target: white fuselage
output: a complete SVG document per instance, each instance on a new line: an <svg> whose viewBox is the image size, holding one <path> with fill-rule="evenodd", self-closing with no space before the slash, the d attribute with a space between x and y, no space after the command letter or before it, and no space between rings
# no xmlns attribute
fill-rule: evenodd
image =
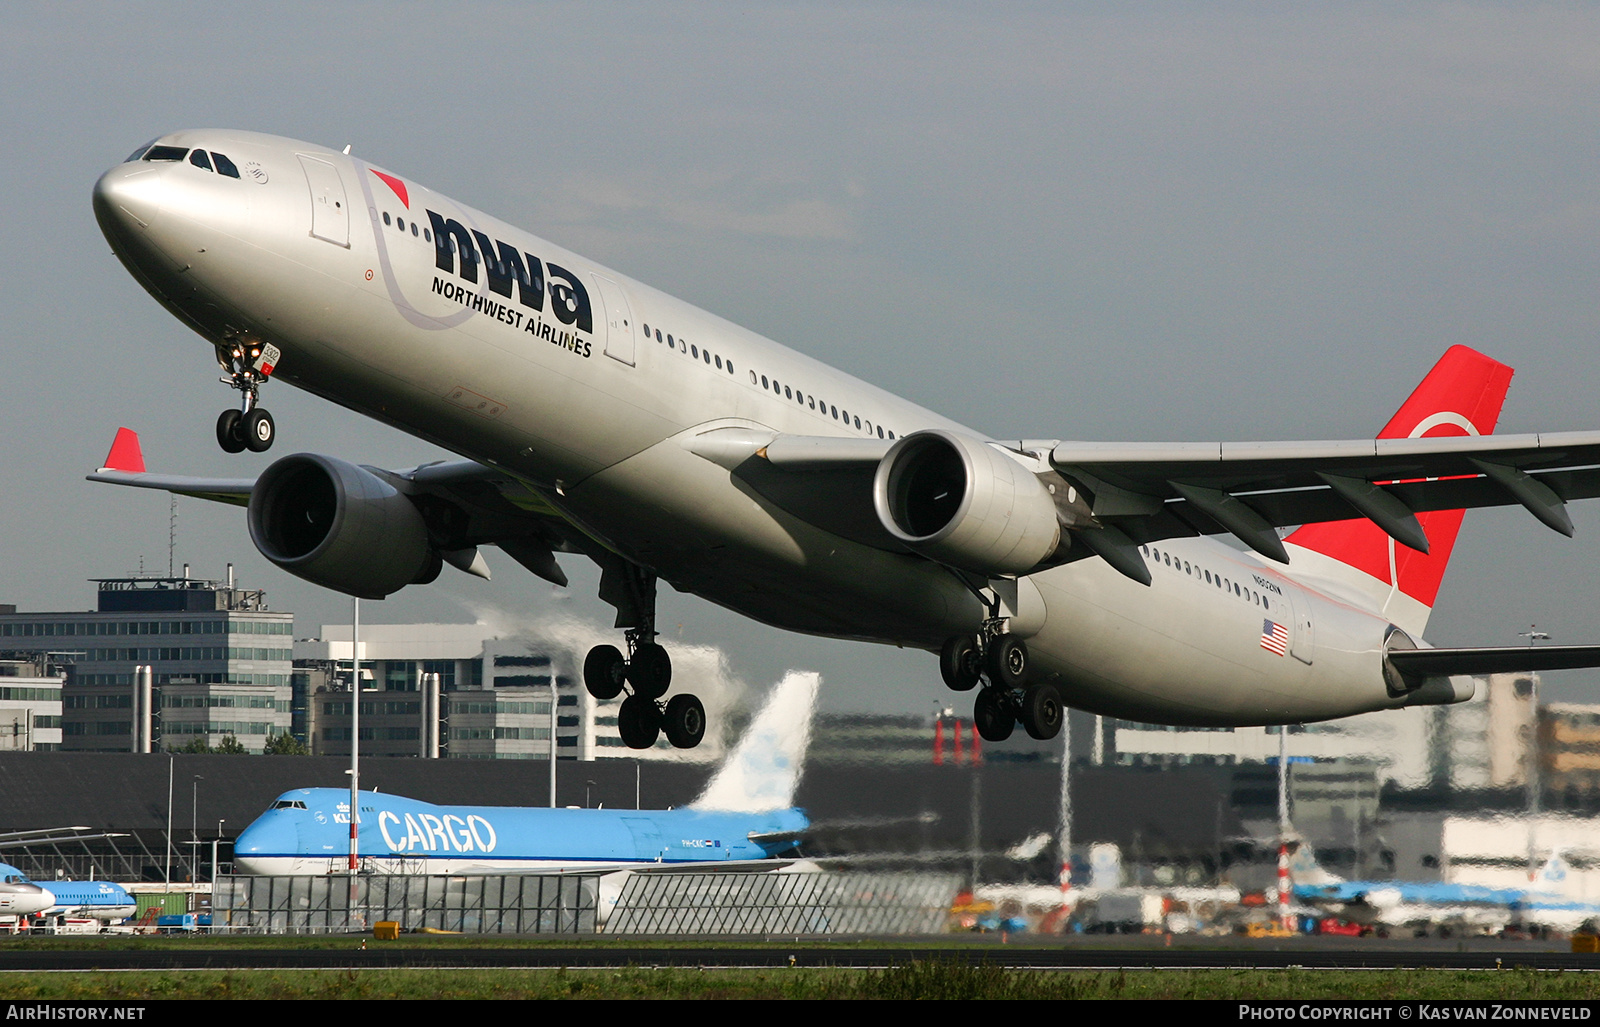
<svg viewBox="0 0 1600 1027"><path fill-rule="evenodd" d="M563 516L675 586L784 629L933 649L951 634L976 630L985 610L954 575L924 558L862 544L816 527L757 494L723 467L684 448L685 438L722 425L797 435L886 439L929 427L982 435L407 180L397 188L368 164L324 147L241 132L191 131L164 137L162 143L224 151L246 173L236 180L180 163L132 162L110 170L95 189L101 220L124 262L156 297L210 341L239 335L273 343L283 351L274 376L540 486ZM1056 681L1069 705L1141 721L1214 725L1301 722L1402 705L1384 687L1381 652L1388 620L1357 595L1202 538L1158 543L1148 588L1091 557L1024 578L1012 627L1027 638L1037 673ZM559 273L582 280L593 311L590 332L566 322L547 286L536 310L521 301L520 282L496 293L484 263L470 282L458 257L447 270L431 235L449 219L495 248L537 258L550 281ZM1269 620L1288 629L1290 651L1281 654L1261 645Z"/></svg>

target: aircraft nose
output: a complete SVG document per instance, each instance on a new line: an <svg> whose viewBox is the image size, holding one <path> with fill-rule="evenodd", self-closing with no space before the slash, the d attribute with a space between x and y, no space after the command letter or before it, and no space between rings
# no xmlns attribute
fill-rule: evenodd
<svg viewBox="0 0 1600 1027"><path fill-rule="evenodd" d="M131 162L114 167L103 174L93 187L93 204L96 217L104 233L115 248L137 239L161 214L165 174L164 166L145 162Z"/></svg>
<svg viewBox="0 0 1600 1027"><path fill-rule="evenodd" d="M274 811L269 811L248 826L236 839L234 849L236 859L257 856L292 854L298 850L299 837L296 826Z"/></svg>

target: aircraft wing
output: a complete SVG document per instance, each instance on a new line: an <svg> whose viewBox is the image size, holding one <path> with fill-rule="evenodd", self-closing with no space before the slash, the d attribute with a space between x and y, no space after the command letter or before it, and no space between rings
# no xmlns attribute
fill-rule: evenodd
<svg viewBox="0 0 1600 1027"><path fill-rule="evenodd" d="M1239 443L1121 443L1058 441L990 442L1035 469L1041 478L1072 486L1068 508L1077 506L1081 516L1063 526L1078 531L1086 546L1074 548L1067 560L1174 537L1231 533L1257 552L1284 563L1289 559L1275 528L1364 517L1407 546L1427 553L1428 541L1415 513L1519 504L1552 529L1572 535L1566 501L1600 497L1600 431L1518 435ZM688 449L729 469L774 502L807 521L885 550L905 550L878 522L871 495L876 467L896 443L880 440L793 436L725 427L693 436Z"/></svg>
<svg viewBox="0 0 1600 1027"><path fill-rule="evenodd" d="M1416 512L1520 504L1553 529L1573 534L1564 502L1600 496L1600 431L1516 435L1294 442L1190 443L1056 443L1049 453L1050 466L1085 493L1095 518L1113 521L1136 543L1183 535L1232 533L1268 557L1284 560L1270 528L1367 517L1402 543L1426 552L1426 540L1414 517Z"/></svg>
<svg viewBox="0 0 1600 1027"><path fill-rule="evenodd" d="M530 483L499 469L468 460L436 462L401 471L364 467L396 489L412 497L437 496L458 513L446 527L456 547L441 555L462 570L488 577L486 565L476 559L475 546L494 543L533 573L565 587L568 580L553 556L557 552L580 552L603 557L603 550L567 520ZM147 472L136 432L120 427L103 466L85 477L91 481L158 490L239 506L248 506L255 479L227 479L153 473Z"/></svg>

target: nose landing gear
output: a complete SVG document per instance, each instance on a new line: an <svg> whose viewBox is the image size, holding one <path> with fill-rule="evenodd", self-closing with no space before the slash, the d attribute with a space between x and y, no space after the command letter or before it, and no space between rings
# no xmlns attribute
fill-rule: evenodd
<svg viewBox="0 0 1600 1027"><path fill-rule="evenodd" d="M271 344L249 344L236 340L226 346L219 346L217 352L218 361L228 374L219 380L242 393L240 409L225 410L219 415L216 425L217 440L223 451L237 453L248 449L254 452L267 452L276 438L275 423L270 413L257 405L259 388L267 381L281 352Z"/></svg>

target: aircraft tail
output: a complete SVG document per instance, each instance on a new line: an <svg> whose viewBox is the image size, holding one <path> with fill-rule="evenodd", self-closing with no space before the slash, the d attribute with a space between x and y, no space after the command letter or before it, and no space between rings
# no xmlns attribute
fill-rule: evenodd
<svg viewBox="0 0 1600 1027"><path fill-rule="evenodd" d="M1414 635L1420 635L1426 624L1464 516L1464 510L1427 511L1416 515L1430 546L1427 554L1398 543L1371 521L1364 518L1304 525L1285 538L1285 543L1301 550L1291 555L1291 565L1320 576L1331 576L1346 580L1378 600L1386 617ZM1456 344L1444 354L1377 437L1381 439L1489 435L1494 431L1514 370L1467 347Z"/></svg>
<svg viewBox="0 0 1600 1027"><path fill-rule="evenodd" d="M689 808L734 812L761 812L792 807L809 740L820 675L813 672L790 671L772 691L743 737Z"/></svg>
<svg viewBox="0 0 1600 1027"><path fill-rule="evenodd" d="M1325 886L1343 883L1344 879L1323 869L1314 856L1313 847L1309 842L1302 840L1295 848L1289 859L1289 873L1292 884L1307 886Z"/></svg>
<svg viewBox="0 0 1600 1027"><path fill-rule="evenodd" d="M1538 871L1534 873L1530 882L1530 891L1537 894L1563 897L1568 896L1572 886L1569 867L1563 854L1559 849L1551 852Z"/></svg>

